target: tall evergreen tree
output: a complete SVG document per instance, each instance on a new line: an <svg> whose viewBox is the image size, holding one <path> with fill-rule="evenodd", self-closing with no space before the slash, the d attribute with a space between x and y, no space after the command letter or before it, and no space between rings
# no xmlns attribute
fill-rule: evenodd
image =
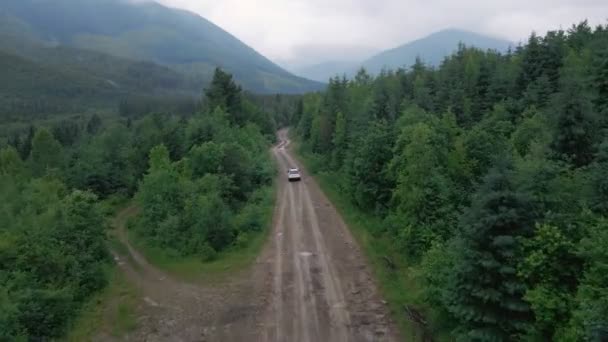
<svg viewBox="0 0 608 342"><path fill-rule="evenodd" d="M515 189L511 179L513 172L508 161L503 161L487 175L471 206L466 213L461 226L462 236L456 242L454 247L458 254L445 294L446 306L459 323L457 331L463 340L476 341L504 341L517 340L519 335L524 332L531 319L529 304L524 299L525 285L517 274L517 262L520 251L519 238L529 236L532 232L532 219L529 215L529 200Z"/></svg>
<svg viewBox="0 0 608 342"><path fill-rule="evenodd" d="M593 160L595 137L598 121L593 106L592 98L587 87L585 71L580 58L572 52L567 60L561 80L561 91L556 97L554 106L557 113L557 129L553 143L553 147L561 158L571 162L576 167L585 166Z"/></svg>
<svg viewBox="0 0 608 342"><path fill-rule="evenodd" d="M244 116L242 104L242 88L234 82L232 75L219 68L216 68L212 81L208 89L205 90L205 94L207 106L212 110L213 110L219 107L228 112L231 122L241 125L245 123L246 118Z"/></svg>
<svg viewBox="0 0 608 342"><path fill-rule="evenodd" d="M61 144L57 141L49 131L45 129L39 129L36 133L32 141L31 158L33 172L37 176L42 176L52 169L60 169L64 164L64 157Z"/></svg>

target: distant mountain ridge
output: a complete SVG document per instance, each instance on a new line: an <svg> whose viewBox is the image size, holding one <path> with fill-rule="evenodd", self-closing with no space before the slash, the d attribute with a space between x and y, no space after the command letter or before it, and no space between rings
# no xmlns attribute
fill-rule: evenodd
<svg viewBox="0 0 608 342"><path fill-rule="evenodd" d="M378 74L384 69L395 69L412 66L418 56L426 65L437 66L448 56L457 50L459 43L485 50L490 49L505 52L511 46L515 46L511 42L468 31L457 29L445 29L431 34L427 36L379 53L364 61L359 62L335 61L299 68L293 71L298 75L315 80L326 81L331 77L346 75L353 77L362 66L369 74Z"/></svg>
<svg viewBox="0 0 608 342"><path fill-rule="evenodd" d="M427 65L437 66L442 62L444 58L456 51L460 43L470 47L475 47L484 50L490 49L505 52L513 43L507 41L468 31L456 29L446 29L422 38L383 52L363 62L362 65L368 72L375 74L379 73L383 69L395 69L401 67L408 67L413 65L418 57Z"/></svg>
<svg viewBox="0 0 608 342"><path fill-rule="evenodd" d="M146 60L172 67L176 70L210 79L213 69L219 66L234 74L235 78L249 91L264 93L298 93L322 89L322 84L292 75L211 22L191 12L169 8L155 2L135 2L124 0L3 0L0 4L0 29L21 32L29 38L33 37L47 44L63 45L96 51L120 57L138 60Z"/></svg>

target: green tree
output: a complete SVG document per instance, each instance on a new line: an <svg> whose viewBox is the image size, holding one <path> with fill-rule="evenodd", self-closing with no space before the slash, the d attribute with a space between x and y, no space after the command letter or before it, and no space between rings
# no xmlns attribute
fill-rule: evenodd
<svg viewBox="0 0 608 342"><path fill-rule="evenodd" d="M32 141L32 148L30 158L31 160L33 173L37 176L42 176L46 174L51 170L60 169L64 166L64 157L61 145L52 135L47 129L39 129L36 133Z"/></svg>
<svg viewBox="0 0 608 342"><path fill-rule="evenodd" d="M56 124L52 128L52 133L55 138L60 142L62 146L66 147L74 145L79 138L81 133L80 125L73 119L71 120L63 120Z"/></svg>
<svg viewBox="0 0 608 342"><path fill-rule="evenodd" d="M7 147L0 150L0 175L6 176L10 176L15 177L23 175L26 171L25 167L17 151L14 147Z"/></svg>
<svg viewBox="0 0 608 342"><path fill-rule="evenodd" d="M101 119L97 114L93 114L87 123L86 128L88 134L93 135L97 134L101 128L103 124L103 123Z"/></svg>
<svg viewBox="0 0 608 342"><path fill-rule="evenodd" d="M572 162L574 166L578 167L587 165L592 161L594 153L594 146L597 123L597 117L594 111L592 101L586 86L584 79L584 73L581 59L577 56L571 53L566 62L566 68L562 77L560 92L557 96L554 104L557 115L557 130L553 142L553 146L560 157L568 161Z"/></svg>
<svg viewBox="0 0 608 342"><path fill-rule="evenodd" d="M457 215L453 201L454 187L447 175L444 165L450 146L442 145L441 137L436 130L425 123L418 123L404 128L397 142L394 158L390 166L392 171L396 176L397 184L394 190L392 204L395 208L398 218L395 224L405 249L411 256L418 257L431 246L434 241L444 241L451 236L451 229L456 225Z"/></svg>
<svg viewBox="0 0 608 342"><path fill-rule="evenodd" d="M228 112L231 122L238 124L244 124L246 119L243 112L242 103L241 87L236 84L233 79L231 74L224 72L221 68L216 68L212 81L208 89L205 90L206 105L212 110L218 107Z"/></svg>
<svg viewBox="0 0 608 342"><path fill-rule="evenodd" d="M608 173L608 139L607 139L599 146L596 159L590 168L591 188L591 196L590 200L592 208L596 210L603 215L608 215L608 180L606 176Z"/></svg>
<svg viewBox="0 0 608 342"><path fill-rule="evenodd" d="M601 341L608 339L608 248L608 225L605 219L601 219L591 226L588 232L589 236L582 240L579 246L579 252L585 261L585 266L575 299L576 307L567 330L560 338L564 341L574 340Z"/></svg>
<svg viewBox="0 0 608 342"><path fill-rule="evenodd" d="M352 196L354 201L359 207L370 210L385 210L391 198L391 190L393 186L393 181L388 174L388 164L392 157L392 150L394 141L392 128L385 121L379 121L371 124L368 130L367 134L358 138L351 149L348 158L346 172L349 192Z"/></svg>
<svg viewBox="0 0 608 342"><path fill-rule="evenodd" d="M511 179L513 171L507 163L503 161L484 178L484 182L474 198L472 206L468 209L462 222L462 236L455 241L452 247L458 252L446 289L445 303L448 310L458 321L457 333L464 339L478 341L504 341L518 339L531 322L530 306L524 299L526 286L517 274L518 261L521 256L518 238L531 236L533 218L529 217L529 200L515 189Z"/></svg>
<svg viewBox="0 0 608 342"><path fill-rule="evenodd" d="M332 161L335 168L340 168L343 163L345 154L347 147L347 125L345 117L342 112L338 112L336 120L336 127L332 141L334 147L333 152Z"/></svg>
<svg viewBox="0 0 608 342"><path fill-rule="evenodd" d="M223 145L212 142L208 142L193 148L189 154L188 161L194 177L201 177L209 173L213 174L222 172L222 164L224 157L224 152Z"/></svg>
<svg viewBox="0 0 608 342"><path fill-rule="evenodd" d="M557 337L555 331L561 327L556 322L568 322L573 308L573 294L576 288L578 274L580 270L580 263L575 253L575 244L559 228L549 225L537 225L535 234L532 238L521 240L527 257L521 261L518 273L530 284L525 296L526 301L530 303L535 319L534 325L528 333L530 339L539 340L553 340Z"/></svg>

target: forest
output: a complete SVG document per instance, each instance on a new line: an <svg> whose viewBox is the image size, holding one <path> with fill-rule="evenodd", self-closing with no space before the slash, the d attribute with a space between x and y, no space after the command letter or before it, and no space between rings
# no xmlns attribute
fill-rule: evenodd
<svg viewBox="0 0 608 342"><path fill-rule="evenodd" d="M137 108L150 108L145 113L140 110L132 112L125 105L119 116L83 115L51 121L36 121L27 128L6 129L5 143L0 143L0 341L37 341L61 338L75 320L84 304L107 285L112 262L108 248L109 218L114 214L111 203L133 197L142 212L131 225L134 236L147 245L158 247L174 256L193 256L205 261L214 259L222 251L247 245L250 239L265 228L261 212L268 210L275 171L268 150L276 129L273 116L253 103L234 82L230 74L217 68L211 85L206 89L202 101L191 110L156 111L157 99L150 105L142 105L147 99L139 99ZM174 108L169 98L166 108Z"/></svg>
<svg viewBox="0 0 608 342"><path fill-rule="evenodd" d="M304 95L289 119L300 142L301 154L313 156L315 171L331 176L341 195L347 197L359 210L382 219L382 226L372 228L371 235L385 237L422 285L418 308L433 319L431 329L442 329L460 341L603 341L608 339L608 95L608 26L591 27L585 21L566 30L552 31L543 36L532 34L526 43L503 54L491 50L485 51L463 46L434 69L419 60L409 68L383 72L374 78L362 70L351 80L334 77L325 92Z"/></svg>
<svg viewBox="0 0 608 342"><path fill-rule="evenodd" d="M289 126L302 154L314 162L313 171L331 178L340 193L361 212L378 219L381 224L370 228L370 235L390 242L390 253L400 258L391 267L404 267L422 289L412 306L429 318L430 330L463 341L603 341L608 339L608 67L608 26L591 27L585 21L566 30L552 31L543 36L532 34L526 43L505 53L463 46L434 68L419 60L409 68L383 71L375 77L362 70L352 79L333 77L325 91L302 95L255 95L244 92L230 74L216 68L212 81L199 101L177 94L132 91L115 95L112 84L93 82L80 71L43 67L10 53L0 56L0 64L19 66L2 86L7 95L29 96L19 99L1 98L0 139L0 341L55 340L65 335L85 304L107 286L113 265L109 245L110 220L118 203L133 202L141 213L129 223L129 236L168 255L211 261L246 245L266 228L263 218L271 203L275 167L268 152L278 127ZM123 79L136 90L151 82L170 89L183 83L169 70L151 74L154 65L128 63L120 67L133 72ZM30 83L31 75L41 75L41 84ZM16 85L28 90L9 92Z"/></svg>

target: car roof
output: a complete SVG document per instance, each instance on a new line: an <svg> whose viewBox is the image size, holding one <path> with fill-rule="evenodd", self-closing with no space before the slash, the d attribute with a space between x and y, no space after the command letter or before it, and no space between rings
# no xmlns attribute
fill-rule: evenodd
<svg viewBox="0 0 608 342"><path fill-rule="evenodd" d="M297 168L290 168L289 171L299 171L299 169Z"/></svg>

